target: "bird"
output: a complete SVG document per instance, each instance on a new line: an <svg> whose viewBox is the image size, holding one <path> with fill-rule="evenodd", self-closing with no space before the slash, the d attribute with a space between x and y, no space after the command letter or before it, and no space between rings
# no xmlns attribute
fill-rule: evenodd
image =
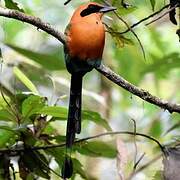
<svg viewBox="0 0 180 180"><path fill-rule="evenodd" d="M102 17L104 13L116 10L116 8L108 5L103 5L93 2L89 2L78 7L73 14L70 20L70 22L67 26L65 32L66 37L66 42L64 46L64 52L66 68L71 75L71 80L70 93L68 115L67 121L66 138L66 154L64 164L62 168L62 176L64 179L72 177L73 171L73 166L72 161L70 155L71 149L74 143L76 134L79 134L81 131L81 115L82 93L82 84L83 76L94 68L100 66L105 42L105 29L104 25L102 21Z"/></svg>

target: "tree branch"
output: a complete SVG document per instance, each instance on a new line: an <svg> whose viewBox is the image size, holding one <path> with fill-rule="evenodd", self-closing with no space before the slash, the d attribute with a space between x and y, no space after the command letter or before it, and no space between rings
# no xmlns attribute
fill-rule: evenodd
<svg viewBox="0 0 180 180"><path fill-rule="evenodd" d="M167 110L171 113L175 112L180 113L180 104L177 104L171 103L167 101L163 100L158 97L151 95L148 91L141 89L140 89L127 81L107 67L102 64L101 65L101 66L97 68L96 69L102 74L110 80L119 86L120 86L133 94L150 103L160 107L163 109Z"/></svg>
<svg viewBox="0 0 180 180"><path fill-rule="evenodd" d="M10 18L16 19L20 21L25 22L34 26L48 33L49 34L50 34L60 41L61 43L65 44L66 40L66 36L62 33L56 30L49 24L45 22L44 22L39 18L33 16L27 15L23 13L16 10L7 9L7 8L0 7L0 16L2 16Z"/></svg>
<svg viewBox="0 0 180 180"><path fill-rule="evenodd" d="M90 140L98 138L105 136L114 135L128 134L128 135L144 137L156 143L159 147L162 153L164 153L164 146L156 139L151 136L141 133L136 132L136 134L133 133L135 132L127 131L117 131L113 132L107 132L99 134L92 136L87 137L82 139L79 139L74 142L76 144L84 142ZM14 149L0 149L0 154L3 153L5 153L10 154L14 156L15 155L19 152L22 152L28 150L36 151L39 150L45 150L49 149L65 147L66 143L61 143L63 144L54 144L45 146L41 146L25 147L27 148L22 147L18 147Z"/></svg>
<svg viewBox="0 0 180 180"><path fill-rule="evenodd" d="M161 99L157 97L152 95L147 91L139 88L133 85L111 70L107 67L103 65L99 66L101 67L96 68L98 71L110 80L116 84L120 86L133 94L150 103L160 107L167 110L171 113L175 112L180 113L180 104L174 104L167 101ZM18 11L0 7L0 16L2 16L19 20L20 21L28 23L46 32L51 35L57 39L62 43L65 44L66 40L66 36L62 33L56 30L47 23L44 22L39 18L33 16L27 15L23 13Z"/></svg>

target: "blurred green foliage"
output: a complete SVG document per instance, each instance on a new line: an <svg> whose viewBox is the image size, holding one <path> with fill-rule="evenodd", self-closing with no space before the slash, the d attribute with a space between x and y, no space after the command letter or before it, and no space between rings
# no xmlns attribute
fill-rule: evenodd
<svg viewBox="0 0 180 180"><path fill-rule="evenodd" d="M65 69L63 54L63 48L60 43L49 35L27 24L10 19L0 17L0 37L1 41L0 48L0 65L1 69L0 74L1 91L6 89L0 96L0 145L1 149L27 148L25 152L18 153L19 159L17 162L20 168L14 170L17 171L16 178L33 179L36 177L41 177L47 179L60 179L60 170L63 162L65 150L64 145L57 148L52 148L35 151L28 148L34 146L45 146L65 143L65 127L67 115L67 108L69 92L69 75ZM146 56L146 60L143 58L142 51L139 44L134 36L130 31L122 35L118 33L118 40L114 34L114 39L107 34L106 46L103 59L107 65L130 82L148 91L157 96L176 103L180 102L180 62L179 39L175 32L177 27L170 22L168 16L166 16L146 27L144 23L134 29L144 48ZM82 117L84 121L81 135L77 139L93 135L98 133L96 125L102 127L103 131L112 131L126 130L133 131L133 125L130 119L136 120L137 131L154 137L162 143L167 144L179 141L180 118L179 114L170 114L166 111L139 99L128 92L107 81L110 93L112 103L108 101L101 95L103 89L100 75L95 70L85 77L84 84L83 107ZM74 174L72 179L92 179L90 173L91 169L86 169L88 163L90 158L109 159L100 165L102 173L97 172L99 175L98 179L106 179L106 177L111 177L108 179L115 179L117 175L108 168L116 169L115 163L117 154L116 143L113 137L96 140L86 141L76 143L72 153L73 154ZM73 0L66 6L63 5L64 1L52 0L54 1L42 0L5 0L0 3L10 9L15 9L39 17L57 28L63 32L75 8L83 2ZM124 1L113 0L112 4L118 8L117 13L129 24L133 24L138 21L164 6L164 0L159 1L155 0L144 1L132 0L125 1L126 5L122 3ZM138 157L145 152L145 157L140 161L139 166L147 162L160 152L153 143L146 140L138 138L136 143ZM118 32L121 32L127 29L126 25L111 12L110 18L104 17L104 22ZM146 171L142 171L134 177L137 179L142 176L146 179L159 176L158 173L161 169L161 162L157 161L154 165L148 167ZM127 144L128 162L130 168L134 158L134 138L126 136L121 139ZM0 152L0 169L4 168L2 161L9 167L9 161L7 157ZM127 168L125 174L129 174L134 170ZM106 117L104 110L109 112L109 117ZM6 177L1 173L2 178Z"/></svg>

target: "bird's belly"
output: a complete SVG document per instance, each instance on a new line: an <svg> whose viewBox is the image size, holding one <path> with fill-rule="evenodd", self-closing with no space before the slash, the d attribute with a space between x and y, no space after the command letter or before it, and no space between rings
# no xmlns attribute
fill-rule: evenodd
<svg viewBox="0 0 180 180"><path fill-rule="evenodd" d="M101 23L101 25L94 24L96 25L94 25L87 27L83 27L83 28L77 25L76 28L75 26L71 32L72 34L71 38L72 37L69 44L70 46L70 52L71 56L76 57L78 57L78 59L85 60L98 59L102 57L103 50L104 46L105 38L104 27Z"/></svg>

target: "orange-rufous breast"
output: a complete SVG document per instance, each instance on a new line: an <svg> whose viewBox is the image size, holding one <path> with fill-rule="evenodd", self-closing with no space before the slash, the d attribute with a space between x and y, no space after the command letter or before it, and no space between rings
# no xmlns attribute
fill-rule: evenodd
<svg viewBox="0 0 180 180"><path fill-rule="evenodd" d="M81 60L100 59L102 56L105 40L105 30L101 20L102 14L100 13L94 13L87 16L83 17L80 16L81 8L78 9L71 18L70 25L67 32L66 33L68 37L67 44L68 49L71 56L72 57L76 57Z"/></svg>

